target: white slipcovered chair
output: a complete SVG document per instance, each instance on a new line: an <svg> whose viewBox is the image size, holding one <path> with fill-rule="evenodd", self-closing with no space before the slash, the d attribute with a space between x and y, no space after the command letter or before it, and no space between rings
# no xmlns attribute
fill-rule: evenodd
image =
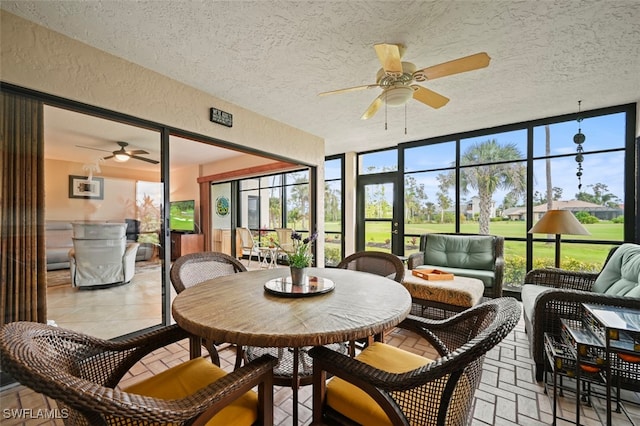
<svg viewBox="0 0 640 426"><path fill-rule="evenodd" d="M69 251L70 268L72 287L79 287L101 286L126 283L130 282L135 272L135 259L139 244L134 242L126 243L126 223L73 223L73 244L74 248Z"/></svg>

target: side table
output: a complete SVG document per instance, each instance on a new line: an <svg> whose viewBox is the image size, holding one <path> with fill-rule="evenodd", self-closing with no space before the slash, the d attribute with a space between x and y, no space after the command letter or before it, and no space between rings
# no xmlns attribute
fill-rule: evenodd
<svg viewBox="0 0 640 426"><path fill-rule="evenodd" d="M580 403L582 396L589 402L592 395L591 384L604 386L606 403L606 420L601 422L609 426L612 424L612 386L617 390L615 397L616 405L615 412L623 412L630 419L622 401L620 388L640 391L640 310L600 305L583 304L584 313L581 321L565 319L561 319L561 336L545 333L545 353L553 374L553 424L556 425L558 387L562 391L562 376L576 379L576 424L580 425ZM587 391L586 395L581 395L581 387ZM546 379L545 386L548 392ZM596 409L596 414L601 415Z"/></svg>

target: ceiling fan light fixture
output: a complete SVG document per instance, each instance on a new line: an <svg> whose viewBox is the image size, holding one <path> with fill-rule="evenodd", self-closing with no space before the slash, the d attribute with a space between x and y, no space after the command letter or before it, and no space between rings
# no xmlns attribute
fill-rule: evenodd
<svg viewBox="0 0 640 426"><path fill-rule="evenodd" d="M122 153L120 153L114 154L114 160L118 162L125 162L129 160L131 158L130 155L124 152Z"/></svg>
<svg viewBox="0 0 640 426"><path fill-rule="evenodd" d="M397 86L386 89L384 99L386 104L390 106L400 106L406 104L409 100L413 98L414 90L411 86Z"/></svg>

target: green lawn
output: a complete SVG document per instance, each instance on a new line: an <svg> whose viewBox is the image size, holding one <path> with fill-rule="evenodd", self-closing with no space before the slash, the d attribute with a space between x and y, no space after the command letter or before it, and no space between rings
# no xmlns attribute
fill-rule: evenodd
<svg viewBox="0 0 640 426"><path fill-rule="evenodd" d="M595 264L602 265L610 248L612 248L608 245L561 243L561 255L563 267L567 264L576 267L575 263ZM592 234L588 236L577 236L565 235L562 239L589 240L600 240L623 241L623 224L616 224L607 222L583 225ZM522 221L498 221L490 223L490 233L508 238L526 238L527 234L526 223ZM388 230L390 224L384 223L368 222L367 227L366 243L374 245L379 249L384 250L381 246L389 237ZM544 242L534 242L533 253L536 262L552 265L555 257L555 241L550 243ZM410 224L405 226L405 234L419 234L435 232L454 232L454 224L430 224ZM526 245L524 241L505 241L505 256L510 258L517 257L526 258ZM461 233L478 233L478 222L465 222L461 227ZM325 230L339 232L340 228L339 223L329 222L325 224ZM417 251L417 247L411 247L411 240L407 236L407 245L405 249L405 255ZM535 234L534 238L543 240L546 236L542 234Z"/></svg>

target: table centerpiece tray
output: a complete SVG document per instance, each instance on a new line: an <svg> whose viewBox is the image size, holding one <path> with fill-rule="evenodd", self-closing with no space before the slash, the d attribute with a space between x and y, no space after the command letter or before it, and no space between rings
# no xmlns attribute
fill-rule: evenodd
<svg viewBox="0 0 640 426"><path fill-rule="evenodd" d="M309 297L328 293L334 290L336 284L331 280L326 278L314 276L306 276L303 284L301 285L293 284L291 276L286 277L271 279L264 284L265 291L276 296L296 298L301 297Z"/></svg>
<svg viewBox="0 0 640 426"><path fill-rule="evenodd" d="M427 280L436 281L440 281L453 280L455 275L441 270L435 269L423 269L417 270L412 270L412 275Z"/></svg>

